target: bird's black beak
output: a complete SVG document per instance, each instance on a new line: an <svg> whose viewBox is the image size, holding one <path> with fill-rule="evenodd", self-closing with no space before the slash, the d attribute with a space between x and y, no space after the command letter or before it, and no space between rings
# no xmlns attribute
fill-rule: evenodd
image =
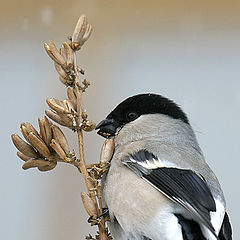
<svg viewBox="0 0 240 240"><path fill-rule="evenodd" d="M107 119L109 118L106 119L102 121L96 126L95 130L99 129L99 131L97 133L102 136L106 138L109 138L114 136L119 125L114 119Z"/></svg>

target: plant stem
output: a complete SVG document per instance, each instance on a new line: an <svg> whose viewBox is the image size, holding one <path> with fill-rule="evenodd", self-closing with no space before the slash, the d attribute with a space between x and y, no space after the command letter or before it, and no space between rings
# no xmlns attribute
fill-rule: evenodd
<svg viewBox="0 0 240 240"><path fill-rule="evenodd" d="M93 187L92 183L89 178L89 173L87 169L84 153L83 132L81 128L78 128L77 130L79 149L79 153L80 157L77 168L82 174L84 178L85 183L87 187L89 196L90 196L93 201L97 211L98 215L101 214L102 210L98 207L102 205L102 198L99 198L97 202L97 200L95 192L91 190ZM82 95L83 91L80 89L81 84L77 67L76 53L74 50L74 62L75 82L74 88L75 88L77 99L77 114L78 114L76 122L77 122L77 126L81 126L82 120L82 110L83 112L82 105ZM98 224L99 231L99 235L101 240L107 240L109 239L106 232L105 221L102 217Z"/></svg>

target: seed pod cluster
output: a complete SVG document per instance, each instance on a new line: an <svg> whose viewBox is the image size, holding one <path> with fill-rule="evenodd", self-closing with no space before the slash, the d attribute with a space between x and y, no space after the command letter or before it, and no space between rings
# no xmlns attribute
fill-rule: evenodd
<svg viewBox="0 0 240 240"><path fill-rule="evenodd" d="M66 100L61 101L55 98L49 98L45 100L50 108L50 110L45 110L46 115L54 121L60 124L61 125L72 128L73 126L74 128L75 122L74 118L76 115L76 101L74 105L69 99L64 99Z"/></svg>
<svg viewBox="0 0 240 240"><path fill-rule="evenodd" d="M44 45L46 51L52 60L54 61L55 67L59 75L60 81L67 86L72 86L74 82L75 78L74 71L74 62L73 64L74 58L73 51L69 44L65 42L64 42L59 51L53 41L50 41L49 46L46 42Z"/></svg>
<svg viewBox="0 0 240 240"><path fill-rule="evenodd" d="M87 23L87 19L85 15L81 15L79 18L73 33L71 39L72 40L71 45L70 43L72 49L75 51L80 50L84 43L87 41L91 34L92 29L91 25Z"/></svg>
<svg viewBox="0 0 240 240"><path fill-rule="evenodd" d="M37 167L41 171L47 171L53 169L57 164L57 160L66 161L70 162L73 157L69 149L68 143L65 136L59 127L55 125L46 117L42 119L38 118L39 127L40 131L39 132L29 123L23 123L20 125L20 129L26 141L25 141L17 134L12 134L12 140L14 144L19 151L17 152L17 156L25 162L22 167L26 170L27 169Z"/></svg>

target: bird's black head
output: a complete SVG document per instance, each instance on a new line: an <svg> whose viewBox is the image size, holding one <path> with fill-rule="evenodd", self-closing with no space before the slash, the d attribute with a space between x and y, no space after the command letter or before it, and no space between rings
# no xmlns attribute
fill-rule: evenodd
<svg viewBox="0 0 240 240"><path fill-rule="evenodd" d="M106 119L102 121L97 125L96 129L99 129L98 134L106 138L114 136L118 127L121 127L126 124L133 121L142 115L147 114L153 114L155 113L164 114L175 119L180 119L185 123L189 124L188 118L187 118L186 114L182 111L180 107L172 101L160 95L154 94L141 94L133 96L128 98L122 102L108 115Z"/></svg>

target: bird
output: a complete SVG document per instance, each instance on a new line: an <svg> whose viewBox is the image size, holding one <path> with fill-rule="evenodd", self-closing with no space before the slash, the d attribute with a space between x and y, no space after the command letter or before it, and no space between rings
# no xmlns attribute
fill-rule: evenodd
<svg viewBox="0 0 240 240"><path fill-rule="evenodd" d="M205 160L203 153L198 143L193 129L186 114L175 102L161 95L150 93L144 93L129 97L116 106L105 119L96 126L97 133L105 138L113 138L115 146L114 153L110 162L110 167L102 181L102 195L110 220L108 224L114 240L232 240L232 231L229 217L226 211L226 202L219 181Z"/></svg>

